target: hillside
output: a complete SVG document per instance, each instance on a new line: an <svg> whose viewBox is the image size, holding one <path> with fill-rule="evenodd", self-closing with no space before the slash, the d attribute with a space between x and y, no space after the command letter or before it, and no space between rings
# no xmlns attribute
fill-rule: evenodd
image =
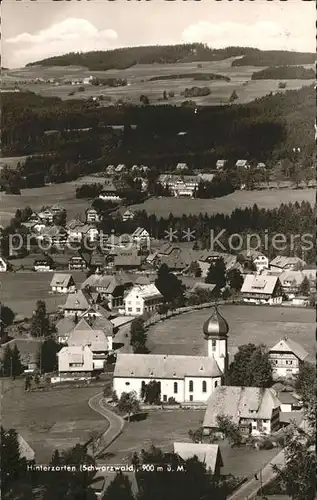
<svg viewBox="0 0 317 500"><path fill-rule="evenodd" d="M111 69L125 69L133 66L137 64L173 64L181 62L208 61L218 61L233 57L243 57L233 62L234 66L252 65L259 66L288 65L286 64L304 64L313 63L315 59L315 54L280 51L260 51L259 49L244 47L229 47L222 49L213 49L203 44L182 44L171 46L148 46L124 48L105 51L95 51L83 53L70 53L59 56L52 57L28 64L27 66L41 65L44 66L80 66L85 67L92 71L105 71Z"/></svg>
<svg viewBox="0 0 317 500"><path fill-rule="evenodd" d="M254 51L245 54L242 58L233 61L232 66L285 66L292 65L311 64L315 63L316 55L315 53L296 52L284 51Z"/></svg>
<svg viewBox="0 0 317 500"><path fill-rule="evenodd" d="M300 66L281 66L277 67L270 67L253 73L251 78L252 80L269 79L278 79L276 80L284 79L282 80L298 79L302 80L306 79L311 80L315 79L315 71L312 69L308 69L304 67Z"/></svg>
<svg viewBox="0 0 317 500"><path fill-rule="evenodd" d="M44 66L69 66L69 65L86 67L92 71L103 71L111 69L125 69L138 64L170 64L180 62L189 62L199 60L221 60L229 57L245 55L247 49L234 47L220 50L213 50L202 44L181 44L183 45L165 46L148 46L124 48L105 51L95 51L83 53L71 53L60 56L52 57L28 64L27 66L41 65Z"/></svg>

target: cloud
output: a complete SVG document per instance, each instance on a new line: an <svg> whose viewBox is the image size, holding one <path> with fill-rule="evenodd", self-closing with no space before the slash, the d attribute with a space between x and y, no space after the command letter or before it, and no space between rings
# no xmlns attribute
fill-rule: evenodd
<svg viewBox="0 0 317 500"><path fill-rule="evenodd" d="M14 65L20 66L30 62L45 58L70 52L88 51L95 50L105 50L112 47L112 43L116 41L118 37L117 32L111 29L99 30L91 23L85 19L69 18L33 34L25 32L11 38L6 39L5 43L9 45L13 53Z"/></svg>
<svg viewBox="0 0 317 500"><path fill-rule="evenodd" d="M187 43L192 43L196 42L205 43L214 48L221 48L231 46L246 46L269 50L306 50L302 48L303 41L295 37L289 32L274 22L264 21L258 22L252 25L228 21L215 24L205 21L201 21L191 25L184 30L182 34L183 41Z"/></svg>

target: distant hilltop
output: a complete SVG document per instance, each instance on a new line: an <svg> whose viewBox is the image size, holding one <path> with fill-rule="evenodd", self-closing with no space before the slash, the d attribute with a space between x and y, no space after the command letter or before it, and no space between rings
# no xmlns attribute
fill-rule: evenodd
<svg viewBox="0 0 317 500"><path fill-rule="evenodd" d="M37 65L48 66L78 66L85 67L92 71L104 71L112 69L126 69L137 64L170 64L209 61L218 61L233 57L240 58L233 61L232 66L243 66L247 65L254 66L270 66L289 65L312 64L315 62L316 53L308 53L284 51L262 51L256 48L244 47L229 47L221 49L214 49L209 47L205 44L185 44L165 46L147 46L123 48L105 51L98 51L70 53L45 59L27 64L28 67Z"/></svg>

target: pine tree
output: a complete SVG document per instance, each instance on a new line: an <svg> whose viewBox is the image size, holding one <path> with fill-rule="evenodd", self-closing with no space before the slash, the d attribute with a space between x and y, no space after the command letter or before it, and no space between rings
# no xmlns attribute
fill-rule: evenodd
<svg viewBox="0 0 317 500"><path fill-rule="evenodd" d="M18 349L16 344L15 344L12 350L12 373L13 377L18 376L23 372L23 369L20 358L20 353Z"/></svg>
<svg viewBox="0 0 317 500"><path fill-rule="evenodd" d="M13 375L12 356L12 351L9 345L8 344L5 348L2 361L2 370L3 376L4 376L8 377Z"/></svg>
<svg viewBox="0 0 317 500"><path fill-rule="evenodd" d="M207 275L205 279L205 283L211 284L215 284L216 285L216 289L219 291L226 286L226 269L225 264L223 258L220 258L210 265Z"/></svg>
<svg viewBox="0 0 317 500"><path fill-rule="evenodd" d="M121 472L118 472L115 477L106 490L101 500L134 500L134 497L132 491L131 483L128 477Z"/></svg>
<svg viewBox="0 0 317 500"><path fill-rule="evenodd" d="M305 276L299 287L299 293L305 296L309 296L310 292L310 284L309 279Z"/></svg>
<svg viewBox="0 0 317 500"><path fill-rule="evenodd" d="M49 319L46 312L46 305L44 301L40 300L36 304L36 309L33 315L31 325L31 335L35 337L44 337L50 335L50 326Z"/></svg>

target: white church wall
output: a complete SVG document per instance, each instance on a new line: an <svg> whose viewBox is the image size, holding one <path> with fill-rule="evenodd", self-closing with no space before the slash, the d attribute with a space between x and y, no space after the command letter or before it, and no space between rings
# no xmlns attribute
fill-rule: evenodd
<svg viewBox="0 0 317 500"><path fill-rule="evenodd" d="M217 377L213 378L209 377L185 377L185 402L196 401L198 402L207 401L216 386L221 385L221 377ZM204 391L203 382L207 383L206 384L206 393ZM190 383L192 380L192 386L193 390L191 391Z"/></svg>

